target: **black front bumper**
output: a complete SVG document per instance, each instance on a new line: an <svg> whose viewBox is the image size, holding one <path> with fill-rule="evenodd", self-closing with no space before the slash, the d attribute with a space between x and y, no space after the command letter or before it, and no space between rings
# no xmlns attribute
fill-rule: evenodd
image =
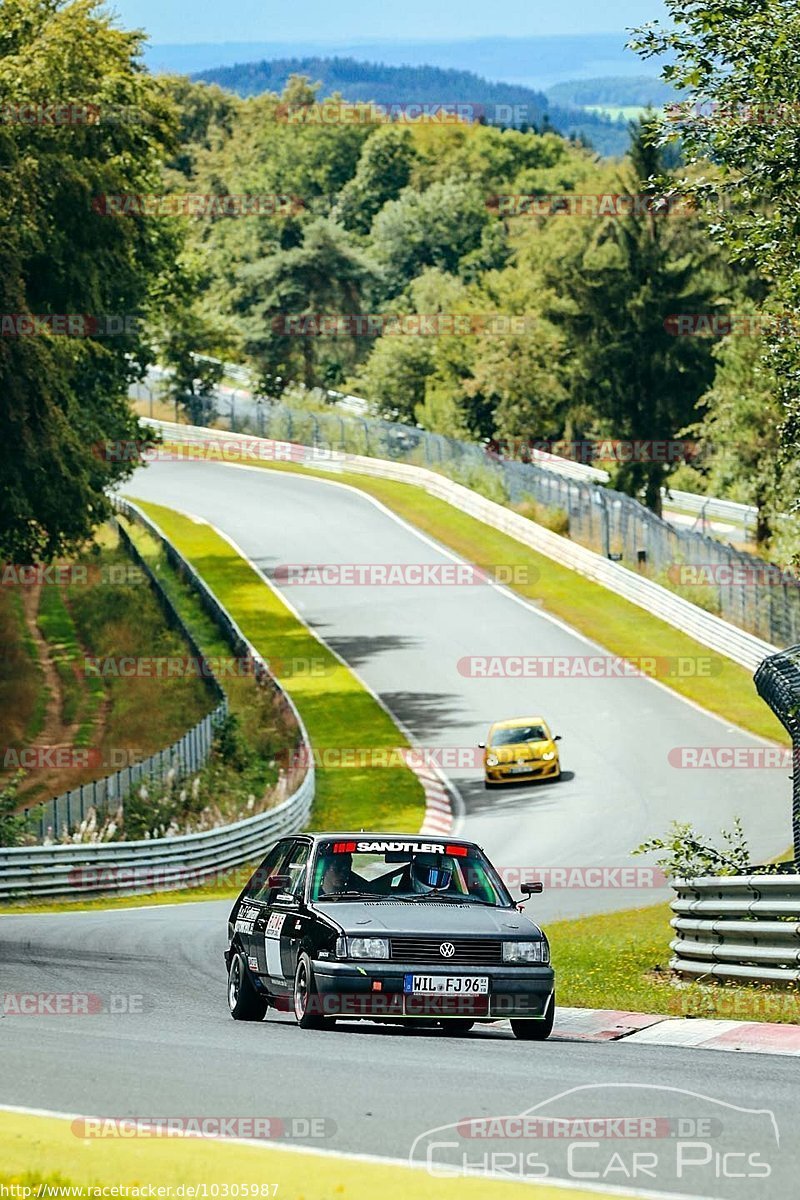
<svg viewBox="0 0 800 1200"><path fill-rule="evenodd" d="M554 989L554 974L551 966L454 966L446 968L398 962L372 961L361 964L316 960L313 965L316 996L311 998L320 1015L348 1017L367 1016L397 1019L430 1018L467 1018L475 1020L493 1020L525 1018L542 1019L547 1015ZM412 994L404 991L404 979L407 974L430 976L480 976L488 978L489 994Z"/></svg>

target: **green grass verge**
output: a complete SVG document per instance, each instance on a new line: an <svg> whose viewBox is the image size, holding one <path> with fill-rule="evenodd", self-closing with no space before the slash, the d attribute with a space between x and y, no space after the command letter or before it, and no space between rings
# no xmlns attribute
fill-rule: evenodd
<svg viewBox="0 0 800 1200"><path fill-rule="evenodd" d="M667 665L658 680L682 696L745 730L788 746L788 734L757 694L750 672L614 593L427 493L415 485L339 472L334 474L292 464L255 461L251 464L267 470L287 471L317 478L332 478L371 495L407 521L459 555L490 572L502 566L512 571L509 587L613 653L631 659L654 658ZM697 673L681 676L669 673L670 666L679 662ZM526 582L513 582L513 568Z"/></svg>
<svg viewBox="0 0 800 1200"><path fill-rule="evenodd" d="M74 740L74 746L85 746L91 744L96 718L106 692L101 679L86 674L81 670L84 655L79 644L72 616L65 602L64 591L61 587L44 587L41 593L37 624L48 645L51 660L58 676L61 689L61 719L67 726L79 722L79 728Z"/></svg>
<svg viewBox="0 0 800 1200"><path fill-rule="evenodd" d="M315 751L358 749L391 749L408 745L391 719L357 679L291 611L253 568L214 530L160 506L142 502L142 506L193 565L259 651L271 664L277 679L296 703ZM418 830L424 815L424 794L417 778L406 766L368 767L324 764L317 766L317 789L311 824L322 829Z"/></svg>
<svg viewBox="0 0 800 1200"><path fill-rule="evenodd" d="M410 1196L417 1200L590 1200L597 1195L577 1188L549 1186L545 1183L469 1177L440 1178L408 1167L351 1157L295 1153L271 1144L234 1144L220 1140L174 1137L154 1139L85 1138L74 1133L68 1119L0 1112L0 1185L18 1187L1 1194L33 1199L68 1195L58 1187L118 1188L117 1195L132 1197L149 1185L170 1190L160 1194L175 1197L177 1186L201 1187L198 1191L185 1190L184 1196L203 1195L202 1186L220 1185L214 1195L242 1195L243 1184L250 1195L288 1200L406 1200ZM111 1192L85 1191L85 1197L111 1196Z"/></svg>
<svg viewBox="0 0 800 1200"><path fill-rule="evenodd" d="M780 991L758 986L741 987L691 982L677 986L671 982L668 965L670 957L669 942L674 934L669 923L672 913L667 903L655 906L548 924L545 929L551 942L559 1005L664 1014L676 1017L698 1017L796 1024L800 1019L800 993L795 990Z"/></svg>

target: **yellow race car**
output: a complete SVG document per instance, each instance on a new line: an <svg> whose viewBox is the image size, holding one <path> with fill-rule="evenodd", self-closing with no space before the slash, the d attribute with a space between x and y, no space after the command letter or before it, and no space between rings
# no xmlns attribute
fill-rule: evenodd
<svg viewBox="0 0 800 1200"><path fill-rule="evenodd" d="M485 788L499 784L544 779L558 780L561 775L559 752L555 743L560 740L560 735L553 736L544 718L537 716L507 719L492 724L486 741L478 744L484 751Z"/></svg>

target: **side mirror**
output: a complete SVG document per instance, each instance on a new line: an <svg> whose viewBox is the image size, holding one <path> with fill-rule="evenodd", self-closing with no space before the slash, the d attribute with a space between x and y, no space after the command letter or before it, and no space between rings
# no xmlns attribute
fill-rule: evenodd
<svg viewBox="0 0 800 1200"><path fill-rule="evenodd" d="M478 743L478 748L485 749L486 747L486 743L482 741Z"/></svg>
<svg viewBox="0 0 800 1200"><path fill-rule="evenodd" d="M280 888L284 888L288 886L290 882L290 876L283 874L275 874L269 876L267 882L268 889Z"/></svg>
<svg viewBox="0 0 800 1200"><path fill-rule="evenodd" d="M524 895L529 896L533 894L541 894L544 889L543 881L537 881L522 883L520 889Z"/></svg>
<svg viewBox="0 0 800 1200"><path fill-rule="evenodd" d="M556 735L553 737L553 741L556 742L562 740L562 739L561 735Z"/></svg>

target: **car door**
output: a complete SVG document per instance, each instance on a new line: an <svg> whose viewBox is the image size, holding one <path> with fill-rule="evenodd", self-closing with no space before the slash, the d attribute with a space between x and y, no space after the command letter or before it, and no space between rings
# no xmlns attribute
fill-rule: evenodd
<svg viewBox="0 0 800 1200"><path fill-rule="evenodd" d="M265 933L269 910L270 895L277 889L269 889L269 878L280 874L283 864L287 861L294 842L294 838L284 838L279 841L266 856L252 878L236 914L233 932L241 943L246 956L249 969L262 976L268 974L265 949Z"/></svg>
<svg viewBox="0 0 800 1200"><path fill-rule="evenodd" d="M287 994L292 991L298 948L308 919L304 912L303 898L311 844L307 840L299 838L293 841L278 873L285 877L286 882L269 897L264 935L266 969L270 991Z"/></svg>

